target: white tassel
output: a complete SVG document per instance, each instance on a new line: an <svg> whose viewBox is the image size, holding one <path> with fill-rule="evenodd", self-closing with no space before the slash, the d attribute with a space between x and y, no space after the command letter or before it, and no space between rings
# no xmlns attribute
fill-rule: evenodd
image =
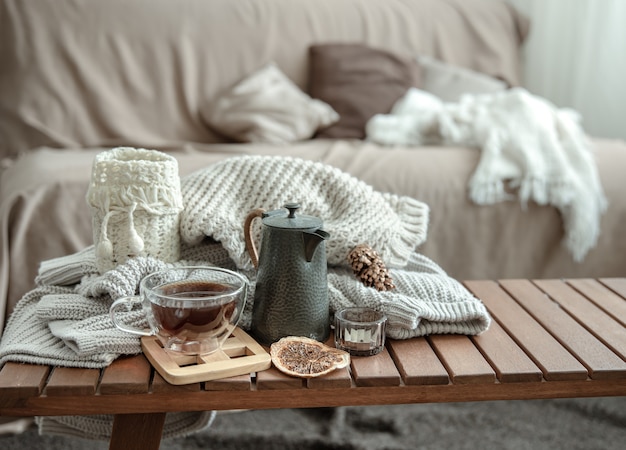
<svg viewBox="0 0 626 450"><path fill-rule="evenodd" d="M101 231L100 242L99 242L96 250L96 254L98 258L107 259L111 259L113 255L113 246L111 242L108 238L107 228L109 219L116 211L110 211L102 218Z"/></svg>
<svg viewBox="0 0 626 450"><path fill-rule="evenodd" d="M133 203L129 210L129 251L135 256L139 256L144 249L144 242L143 240L136 231L134 225L134 221L133 214L137 206L137 203Z"/></svg>
<svg viewBox="0 0 626 450"><path fill-rule="evenodd" d="M113 247L111 241L107 238L103 238L99 244L98 243L96 254L98 258L107 259L111 259L113 255Z"/></svg>

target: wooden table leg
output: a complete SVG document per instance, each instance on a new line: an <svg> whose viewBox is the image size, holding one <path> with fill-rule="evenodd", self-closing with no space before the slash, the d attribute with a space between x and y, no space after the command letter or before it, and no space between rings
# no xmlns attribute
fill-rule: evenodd
<svg viewBox="0 0 626 450"><path fill-rule="evenodd" d="M144 414L115 414L109 450L159 450L166 413L148 413Z"/></svg>

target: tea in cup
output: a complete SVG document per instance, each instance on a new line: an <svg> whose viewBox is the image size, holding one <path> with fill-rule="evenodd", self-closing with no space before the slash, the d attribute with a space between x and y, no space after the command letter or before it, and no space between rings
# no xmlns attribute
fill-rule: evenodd
<svg viewBox="0 0 626 450"><path fill-rule="evenodd" d="M188 355L204 355L218 350L236 327L244 307L248 289L247 279L238 273L218 267L176 267L153 273L141 279L139 296L119 298L110 306L110 313L113 323L121 330L140 335L156 335L164 349ZM126 324L118 316L122 311L127 311L140 302L151 329L145 330Z"/></svg>

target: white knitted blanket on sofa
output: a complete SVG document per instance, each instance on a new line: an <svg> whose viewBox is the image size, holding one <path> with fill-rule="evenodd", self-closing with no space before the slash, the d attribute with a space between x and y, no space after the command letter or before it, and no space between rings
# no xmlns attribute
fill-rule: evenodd
<svg viewBox="0 0 626 450"><path fill-rule="evenodd" d="M261 157L241 157L211 166L183 179L181 183L185 207L181 221L182 250L180 262L168 263L148 257L136 257L103 274L98 273L94 246L89 247L76 254L42 262L36 282L38 286L22 298L9 319L0 343L0 367L8 361L101 369L123 354L141 353L140 338L118 330L111 322L108 313L110 304L118 298L136 294L140 280L149 273L171 266L190 264L214 265L242 271L251 280L251 291L240 324L245 330L250 326L255 275L243 247L243 220L249 209L256 207L278 208L286 201L297 199L302 203L304 211L326 218L324 228L332 234L328 248L329 298L332 312L348 306L365 305L384 311L388 317L387 336L400 339L437 333L479 334L489 327L490 317L482 302L476 298L459 282L451 278L434 262L416 252L416 247L426 238L427 206L413 199L380 193L356 179L322 164L287 158ZM382 292L364 286L351 272L345 257L352 247L361 241L369 244L395 264L390 271L396 286L394 290ZM86 418L71 417L39 419L40 429L95 438L107 437L110 430L110 416ZM177 413L168 416L164 436L185 434L208 425L214 415L207 413ZM147 326L141 311L129 311L123 320L136 326Z"/></svg>
<svg viewBox="0 0 626 450"><path fill-rule="evenodd" d="M557 108L546 100L521 88L516 88L501 92L478 95L465 94L457 103L444 103L433 95L412 87L394 106L390 114L373 116L368 122L366 128L368 139L384 145L412 145L437 144L470 146L481 148L480 160L469 182L469 198L476 203L485 205L516 198L506 190L516 191L523 206L531 199L541 205L552 205L558 209L563 219L565 232L564 243L576 261L581 261L597 241L600 231L600 218L607 205L590 144L580 124L580 118L574 110Z"/></svg>

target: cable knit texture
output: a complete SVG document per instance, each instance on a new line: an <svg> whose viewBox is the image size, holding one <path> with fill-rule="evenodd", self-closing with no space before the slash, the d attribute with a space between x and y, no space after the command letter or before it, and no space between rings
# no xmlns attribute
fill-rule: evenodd
<svg viewBox="0 0 626 450"><path fill-rule="evenodd" d="M110 439L113 422L111 415L91 415L89 416L67 416L39 417L35 418L40 434L53 434L83 438L106 440ZM211 425L216 415L216 411L207 411L203 412L183 412L167 413L162 436L163 438L182 437L207 428Z"/></svg>
<svg viewBox="0 0 626 450"><path fill-rule="evenodd" d="M402 339L433 334L463 334L476 335L484 331L489 325L490 319L483 305L468 292L463 285L451 278L433 261L422 255L414 253L405 268L390 270L396 288L388 291L379 291L365 286L346 269L329 270L329 296L332 310L336 311L353 306L365 306L384 311L388 318L386 333L391 338Z"/></svg>
<svg viewBox="0 0 626 450"><path fill-rule="evenodd" d="M245 248L243 226L246 215L255 208L275 210L290 202L300 202L302 214L320 217L324 222L324 229L330 233L330 239L326 241L327 260L330 265L345 265L347 256L354 246L365 241L378 252L389 267L405 266L412 252L426 239L429 209L427 205L409 197L377 192L372 187L352 176L328 165L295 158L270 156L246 156L228 159L185 177L182 181L182 192L185 208L181 220L181 238L188 244L196 244L207 235L222 243L239 268L251 269L252 264ZM256 239L258 244L260 234L257 230Z"/></svg>
<svg viewBox="0 0 626 450"><path fill-rule="evenodd" d="M53 273L68 260L72 262L74 276L66 272L63 277L78 280L75 286L64 286L41 284L22 298L10 318L0 342L0 367L7 361L102 369L122 354L136 354L141 352L140 340L137 336L121 331L114 326L109 317L109 306L118 298L137 295L141 279L148 274L165 268L186 265L215 265L233 269L233 262L228 260L225 249L217 242L207 240L197 246L182 248L181 255L186 258L174 263L166 263L150 257L137 257L100 276L95 263L95 251L93 246L82 252L83 265L76 264L77 254L48 261L44 266ZM420 254L414 252L405 268L389 269L397 287L393 290L381 292L365 286L345 267L328 267L329 301L332 312L351 306L366 306L385 311L389 319L387 333L390 337L402 339L436 333L478 334L487 329L491 320L483 304L457 281L449 277L437 264ZM241 328L250 329L255 282L255 271L243 271L251 283L248 299L240 321ZM147 322L141 309L120 313L121 320L136 327L147 327ZM51 279L48 273L40 272L38 279Z"/></svg>

